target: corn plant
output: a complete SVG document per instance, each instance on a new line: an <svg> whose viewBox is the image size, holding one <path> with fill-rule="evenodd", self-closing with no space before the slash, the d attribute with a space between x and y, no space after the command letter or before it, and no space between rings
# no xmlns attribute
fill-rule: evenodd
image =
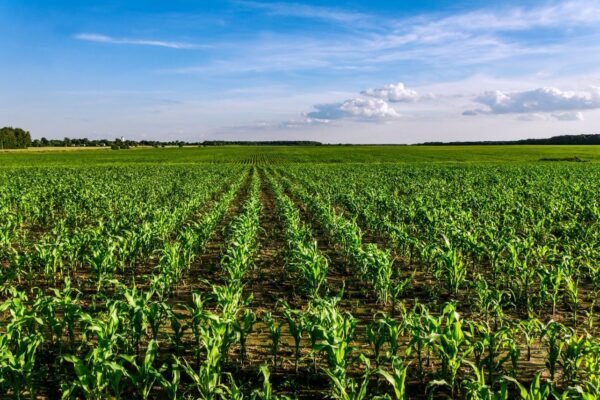
<svg viewBox="0 0 600 400"><path fill-rule="evenodd" d="M243 366L245 364L246 350L246 340L249 334L252 332L254 324L256 321L256 316L254 312L249 309L245 309L241 317L233 321L233 327L238 337L239 342L240 346L240 361Z"/></svg>
<svg viewBox="0 0 600 400"><path fill-rule="evenodd" d="M270 336L271 341L270 344L270 350L272 358L272 362L274 369L277 369L278 364L277 359L279 351L280 340L281 338L282 323L274 320L272 316L271 312L266 312L263 317L263 321L266 325L268 329Z"/></svg>
<svg viewBox="0 0 600 400"><path fill-rule="evenodd" d="M244 400L244 394L242 390L238 385L235 379L231 373L225 373L228 379L228 384L223 385L222 392L218 394L220 398L230 400Z"/></svg>
<svg viewBox="0 0 600 400"><path fill-rule="evenodd" d="M289 331L292 336L294 340L294 364L296 373L298 373L299 362L300 358L300 347L302 338L305 328L305 321L301 311L291 309L287 302L282 302L283 310L283 315L287 323Z"/></svg>
<svg viewBox="0 0 600 400"><path fill-rule="evenodd" d="M590 347L588 338L584 335L578 336L574 333L566 337L564 345L560 354L559 364L562 368L563 375L562 378L568 384L572 385L576 380L579 372L586 357L586 353L588 352Z"/></svg>
<svg viewBox="0 0 600 400"><path fill-rule="evenodd" d="M433 333L433 349L441 361L441 368L440 375L446 384L449 386L453 396L456 388L456 377L463 362L472 350L463 330L463 323L453 304L446 304L440 317L443 321L438 331Z"/></svg>
<svg viewBox="0 0 600 400"><path fill-rule="evenodd" d="M164 373L157 374L157 382L160 386L166 393L170 400L177 400L180 387L180 383L181 375L180 370L180 366L175 360L167 369L165 364L162 368L169 370L172 378L168 380Z"/></svg>
<svg viewBox="0 0 600 400"><path fill-rule="evenodd" d="M508 400L508 391L506 382L501 382L499 391L494 390L494 388L486 382L484 369L479 369L473 364L468 361L465 362L471 366L475 377L470 379L466 379L463 383L465 390L465 397L469 400Z"/></svg>
<svg viewBox="0 0 600 400"><path fill-rule="evenodd" d="M327 369L325 371L333 385L331 396L333 399L342 400L362 400L366 399L368 392L367 392L369 381L369 379L373 372L371 368L369 360L361 354L360 356L361 362L366 366L362 376L362 380L358 382L346 374L342 374L338 371Z"/></svg>
<svg viewBox="0 0 600 400"><path fill-rule="evenodd" d="M531 350L536 337L540 335L542 330L542 323L538 319L534 318L530 318L530 319L519 321L518 325L519 329L524 336L525 342L527 349L527 361L531 361Z"/></svg>
<svg viewBox="0 0 600 400"><path fill-rule="evenodd" d="M504 298L505 296L505 292L493 286L489 286L484 276L478 275L475 281L474 287L476 298L474 304L476 310L482 314L487 319L493 318L495 327L497 326L499 321L504 315L503 305L505 302Z"/></svg>
<svg viewBox="0 0 600 400"><path fill-rule="evenodd" d="M511 377L504 377L504 379L515 384L518 390L519 398L522 400L545 400L549 398L551 393L551 385L546 382L542 383L541 378L539 373L537 373L534 378L534 379L529 388L528 388L523 385L518 381Z"/></svg>
<svg viewBox="0 0 600 400"><path fill-rule="evenodd" d="M397 305L399 301L405 293L412 283L416 274L417 270L415 269L408 277L402 278L398 276L394 279L390 286L391 306L392 317L395 316Z"/></svg>
<svg viewBox="0 0 600 400"><path fill-rule="evenodd" d="M270 382L270 373L269 369L267 365L262 364L259 369L260 372L263 377L263 382L261 390L253 390L251 398L253 400L285 400L290 399L286 396L281 396L273 394L273 390L272 386ZM234 397L240 398L240 394Z"/></svg>
<svg viewBox="0 0 600 400"><path fill-rule="evenodd" d="M562 338L565 328L561 323L551 321L542 327L541 334L542 340L544 340L547 347L547 353L546 366L550 373L551 380L554 381L556 371L560 355L565 344Z"/></svg>
<svg viewBox="0 0 600 400"><path fill-rule="evenodd" d="M510 356L506 355L503 356L508 336L509 331L507 327L503 327L499 329L494 329L485 321L480 323L472 323L473 333L474 338L479 339L483 357L479 356L476 357L476 368L486 367L487 375L487 381L493 386L496 381L496 374L502 367L504 363Z"/></svg>
<svg viewBox="0 0 600 400"><path fill-rule="evenodd" d="M64 383L63 388L63 398L71 398L76 392L83 393L86 398L93 399L102 399L107 396L109 388L113 395L120 399L121 394L123 377L126 375L126 371L119 359L118 347L123 341L123 330L117 308L113 303L105 315L95 318L83 313L81 318L85 325L83 338L89 350L81 357L74 355L64 355L62 359L72 365L77 379L70 384Z"/></svg>
<svg viewBox="0 0 600 400"><path fill-rule="evenodd" d="M407 318L407 328L410 334L410 340L409 345L406 351L406 355L409 356L416 352L416 362L418 369L418 375L421 381L424 382L425 376L425 365L429 365L429 356L430 350L434 345L434 343L437 338L436 333L440 328L440 321L429 314L428 309L419 303L412 312L408 313Z"/></svg>
<svg viewBox="0 0 600 400"><path fill-rule="evenodd" d="M212 399L217 395L222 394L222 362L227 349L225 344L230 342L228 327L232 322L219 315L207 312L203 314L202 323L197 326L198 334L198 341L201 348L205 354L205 358L201 363L197 357L196 368L193 368L186 360L176 359L177 362L191 381L191 386L197 390L201 399Z"/></svg>
<svg viewBox="0 0 600 400"><path fill-rule="evenodd" d="M441 279L443 277L449 293L456 297L460 288L463 284L467 274L466 266L463 261L460 251L452 248L448 242L446 242L447 249L439 254L438 263L438 267L436 271L436 276Z"/></svg>
<svg viewBox="0 0 600 400"><path fill-rule="evenodd" d="M384 313L382 320L385 330L385 337L389 346L388 358L393 358L398 354L400 339L400 337L403 333L405 328L404 324L391 317Z"/></svg>
<svg viewBox="0 0 600 400"><path fill-rule="evenodd" d="M29 398L36 399L36 387L34 381L36 362L36 356L38 349L43 344L43 338L41 334L25 334L14 337L13 332L0 335L0 387L5 393L12 392L13 399L22 399L22 394L24 389L28 392Z"/></svg>
<svg viewBox="0 0 600 400"><path fill-rule="evenodd" d="M379 366L381 357L381 350L382 346L386 343L387 339L387 326L385 321L381 319L378 319L368 324L366 329L368 341L372 348L374 356L378 366Z"/></svg>
<svg viewBox="0 0 600 400"><path fill-rule="evenodd" d="M34 379L36 371L37 354L44 341L42 330L44 322L39 313L40 304L45 304L43 300L35 303L32 308L28 307L29 298L23 293L12 287L8 290L11 297L0 305L0 313L9 312L10 317L6 325L6 331L0 334L0 387L7 392L11 389L13 397L20 399L24 389L28 392L30 398L36 398L36 388L34 384Z"/></svg>
<svg viewBox="0 0 600 400"><path fill-rule="evenodd" d="M408 365L406 365L402 359L396 356L392 356L391 361L391 373L381 368L377 370L378 374L384 377L388 383L392 386L396 400L408 400L408 394L406 393L405 382L407 374L408 369Z"/></svg>
<svg viewBox="0 0 600 400"><path fill-rule="evenodd" d="M560 299L562 283L565 272L564 268L560 264L557 268L553 269L543 269L543 277L542 281L546 283L551 299L552 305L552 315L556 315L556 305Z"/></svg>
<svg viewBox="0 0 600 400"><path fill-rule="evenodd" d="M573 274L569 274L565 276L565 290L569 304L573 312L573 320L576 327L577 325L577 315L580 301L579 296L579 276Z"/></svg>
<svg viewBox="0 0 600 400"><path fill-rule="evenodd" d="M157 341L152 339L148 344L145 356L142 362L138 364L137 356L121 355L121 356L130 366L130 370L133 372L128 372L127 375L132 384L137 389L139 397L145 400L150 397L155 382L163 380L162 374L166 369L166 365L164 365L157 370L154 365L158 349L158 345Z"/></svg>
<svg viewBox="0 0 600 400"><path fill-rule="evenodd" d="M173 333L169 337L174 348L177 356L179 356L183 345L183 338L187 329L189 329L189 325L186 323L181 324L182 317L171 309L169 309L168 313L168 317L171 329ZM198 341L195 342L198 343Z"/></svg>
<svg viewBox="0 0 600 400"><path fill-rule="evenodd" d="M305 243L296 246L293 250L293 254L291 263L291 267L297 270L305 281L309 295L312 297L318 296L321 288L325 282L328 272L328 261L320 252L315 241L311 242Z"/></svg>
<svg viewBox="0 0 600 400"><path fill-rule="evenodd" d="M518 370L519 362L521 354L520 346L517 335L518 330L519 329L513 326L507 330L507 335L504 342L506 351L509 359L511 363L511 375L515 378L518 374Z"/></svg>
<svg viewBox="0 0 600 400"><path fill-rule="evenodd" d="M75 328L78 321L81 310L80 301L81 292L76 289L72 288L70 278L66 277L64 283L62 290L52 288L53 296L51 300L54 304L54 308L62 313L62 318L58 319L58 322L61 326L61 332L58 336L62 337L63 332L65 332L69 340L69 346L72 351L75 345ZM62 355L62 344L59 348Z"/></svg>
<svg viewBox="0 0 600 400"><path fill-rule="evenodd" d="M130 350L137 354L139 351L139 344L143 337L147 335L147 330L150 326L148 314L152 309L149 305L152 297L154 295L153 291L140 291L135 285L131 288L123 287L121 288L124 301L118 300L114 303L119 308L119 313L127 319L125 326L127 330L126 336L129 340ZM157 317L154 313L153 317Z"/></svg>

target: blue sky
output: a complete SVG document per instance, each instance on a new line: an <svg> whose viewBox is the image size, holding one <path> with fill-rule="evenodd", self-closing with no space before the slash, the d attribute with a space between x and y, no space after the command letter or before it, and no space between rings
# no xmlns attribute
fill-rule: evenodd
<svg viewBox="0 0 600 400"><path fill-rule="evenodd" d="M504 139L598 132L600 114L600 2L587 0L561 1L506 1L498 5L475 1L328 1L272 2L243 0L221 1L133 1L125 2L29 1L3 0L0 6L0 124L28 128L35 137L68 137L110 138L123 135L129 138L202 140L209 139L312 139L326 142L387 143L409 143L434 140Z"/></svg>

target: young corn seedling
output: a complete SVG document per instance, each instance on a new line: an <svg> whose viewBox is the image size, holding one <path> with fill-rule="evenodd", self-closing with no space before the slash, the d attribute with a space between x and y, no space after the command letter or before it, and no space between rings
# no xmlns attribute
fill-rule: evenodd
<svg viewBox="0 0 600 400"><path fill-rule="evenodd" d="M305 329L304 323L305 321L303 317L302 312L298 310L292 310L287 302L283 302L283 315L287 323L289 331L292 336L294 340L294 360L295 372L298 373L298 369L300 356L300 347L303 333Z"/></svg>
<svg viewBox="0 0 600 400"><path fill-rule="evenodd" d="M135 284L131 289L123 286L121 289L125 301L118 300L115 302L121 314L126 316L127 322L125 325L128 331L126 337L129 338L130 348L131 352L139 353L139 344L143 337L147 334L147 330L150 325L148 319L149 304L154 293L152 290L145 292L139 290Z"/></svg>
<svg viewBox="0 0 600 400"><path fill-rule="evenodd" d="M363 364L365 364L365 370L363 373L362 380L360 383L346 374L342 374L338 371L327 369L325 371L333 384L331 396L333 399L340 400L362 400L366 399L368 392L367 392L369 381L369 379L373 372L371 368L369 360L361 354L360 359Z"/></svg>
<svg viewBox="0 0 600 400"><path fill-rule="evenodd" d="M392 356L391 360L391 364L392 368L391 371L387 371L381 368L377 369L377 373L384 377L387 381L392 387L396 400L408 400L408 394L406 393L405 382L407 374L408 369L408 365L405 364L403 359L396 356Z"/></svg>
<svg viewBox="0 0 600 400"><path fill-rule="evenodd" d="M388 358L394 358L398 353L400 341L400 337L403 333L405 328L404 324L399 322L395 319L391 317L385 314L382 319L385 329L385 336L389 345Z"/></svg>
<svg viewBox="0 0 600 400"><path fill-rule="evenodd" d="M118 246L114 243L112 243L107 246L98 248L93 250L90 256L86 257L89 264L96 279L97 287L97 291L101 290L106 280L108 280L111 275L115 270L117 261L116 262L115 252Z"/></svg>
<svg viewBox="0 0 600 400"><path fill-rule="evenodd" d="M512 327L507 331L507 336L505 341L505 345L508 357L511 363L511 375L515 378L518 374L518 367L521 354L520 345L518 341L518 335L517 337L518 328Z"/></svg>
<svg viewBox="0 0 600 400"><path fill-rule="evenodd" d="M201 399L206 400L213 399L222 392L222 362L228 348L226 344L231 342L229 327L233 321L225 319L219 315L206 312L202 319L202 323L197 326L200 346L205 355L205 359L200 363L198 358L196 369L192 368L186 360L175 359L191 381L191 386L197 389Z"/></svg>
<svg viewBox="0 0 600 400"><path fill-rule="evenodd" d="M575 327L577 327L577 317L579 306L580 301L579 296L579 276L575 274L567 274L564 279L565 283L565 290L569 304L573 312L573 319Z"/></svg>
<svg viewBox="0 0 600 400"><path fill-rule="evenodd" d="M65 382L63 386L64 397L68 398L77 392L83 393L86 398L96 400L105 399L108 395L108 389L110 388L113 396L120 399L122 381L127 372L118 358L118 346L123 343L123 331L117 307L114 302L103 316L99 318L94 318L86 314L82 314L81 318L85 326L83 340L91 350L81 358L74 355L65 355L63 360L72 364L77 379L70 384Z"/></svg>
<svg viewBox="0 0 600 400"><path fill-rule="evenodd" d="M579 372L585 359L586 354L590 348L589 341L586 335L577 336L575 332L566 338L564 347L560 353L560 358L559 363L562 368L563 375L562 378L567 384L572 385L576 380Z"/></svg>
<svg viewBox="0 0 600 400"><path fill-rule="evenodd" d="M64 286L62 290L52 289L54 295L52 299L55 309L62 311L62 317L59 321L63 327L61 331L65 331L69 341L69 348L73 350L75 343L75 328L78 321L81 310L80 301L80 297L81 293L76 289L72 288L70 278L66 277L64 281ZM62 345L60 349L62 354Z"/></svg>
<svg viewBox="0 0 600 400"><path fill-rule="evenodd" d="M535 341L535 338L539 336L541 332L542 328L542 324L537 318L531 318L527 320L523 320L519 322L518 326L525 339L525 343L527 348L527 361L531 361L531 350Z"/></svg>
<svg viewBox="0 0 600 400"><path fill-rule="evenodd" d="M244 394L242 390L238 385L235 379L231 373L225 373L228 379L228 384L223 385L221 393L219 393L219 397L224 400L244 400Z"/></svg>
<svg viewBox="0 0 600 400"><path fill-rule="evenodd" d="M440 325L440 329L434 335L435 341L433 347L437 355L441 360L442 364L441 373L441 377L450 388L453 398L455 392L457 375L462 364L465 359L472 351L472 347L469 347L469 342L462 328L462 321L453 304L447 304L444 309L440 318L444 321Z"/></svg>
<svg viewBox="0 0 600 400"><path fill-rule="evenodd" d="M312 316L312 324L311 329L316 335L315 350L324 352L327 357L328 367L325 371L332 381L334 388L334 397L343 399L350 398L363 398L363 387L366 383L360 385L347 375L347 369L353 350L352 341L356 330L357 320L349 313L339 311L336 304L339 299L335 298L331 300L323 300L315 302L308 311ZM370 374L370 366L364 358L361 358L367 367L365 374ZM346 396L359 396L357 397L344 397Z"/></svg>
<svg viewBox="0 0 600 400"><path fill-rule="evenodd" d="M381 350L382 346L386 343L387 339L387 326L384 320L378 319L368 324L366 329L367 333L367 338L372 348L375 359L378 367L380 364L381 354Z"/></svg>
<svg viewBox="0 0 600 400"><path fill-rule="evenodd" d="M204 301L199 293L194 292L192 295L192 302L193 306L185 308L190 313L191 321L189 325L191 328L195 342L195 350L196 368L200 366L201 345L202 337L202 325L205 319ZM181 326L177 317L172 317L171 324L175 323L175 326L179 332ZM176 334L176 339L179 343L180 341L179 335Z"/></svg>
<svg viewBox="0 0 600 400"><path fill-rule="evenodd" d="M175 349L176 356L179 356L182 348L183 343L183 339L185 332L190 326L186 323L183 324L179 321L183 318L172 310L170 308L168 312L168 317L173 334L169 336L172 344Z"/></svg>
<svg viewBox="0 0 600 400"><path fill-rule="evenodd" d="M439 255L437 272L436 273L438 277L444 277L448 291L451 295L456 296L466 277L467 273L467 269L462 259L460 251L450 247L449 242L447 242L448 249Z"/></svg>
<svg viewBox="0 0 600 400"><path fill-rule="evenodd" d="M391 285L390 289L390 293L392 301L391 307L392 317L394 317L396 312L397 305L400 300L406 291L412 283L416 274L417 270L415 269L409 277L403 278L397 277Z"/></svg>
<svg viewBox="0 0 600 400"><path fill-rule="evenodd" d="M551 386L548 382L541 383L540 373L537 373L534 378L534 379L529 388L526 387L519 382L515 379L511 377L504 377L504 379L515 384L517 387L520 400L546 400L550 398L551 390Z"/></svg>
<svg viewBox="0 0 600 400"><path fill-rule="evenodd" d="M157 381L160 386L166 393L169 399L170 400L177 400L180 386L181 373L180 372L180 366L175 360L170 366L169 370L171 374L171 380L168 379L162 374L157 375Z"/></svg>
<svg viewBox="0 0 600 400"><path fill-rule="evenodd" d="M305 281L309 296L314 297L318 296L322 285L325 283L328 272L328 262L318 248L316 242L300 243L293 251L293 260L291 263L291 267L297 270Z"/></svg>
<svg viewBox="0 0 600 400"><path fill-rule="evenodd" d="M479 369L472 363L466 360L465 363L471 366L474 374L475 374L475 379L468 379L463 382L463 385L465 389L465 397L469 400L508 400L509 396L506 382L500 382L500 391L495 391L491 385L488 385L485 379L485 373L483 369Z"/></svg>
<svg viewBox="0 0 600 400"><path fill-rule="evenodd" d="M256 316L254 312L249 309L245 309L243 315L239 318L235 320L233 325L234 329L237 334L239 340L240 346L240 361L243 367L245 363L246 353L246 340L248 336L252 331L254 324L256 321Z"/></svg>
<svg viewBox="0 0 600 400"><path fill-rule="evenodd" d="M0 388L5 393L12 392L12 397L16 399L21 399L25 389L28 393L28 397L32 400L36 398L36 387L34 381L36 362L36 357L38 349L43 343L43 338L40 333L34 334L16 334L10 333L0 335Z"/></svg>
<svg viewBox="0 0 600 400"><path fill-rule="evenodd" d="M550 373L551 381L554 381L556 371L558 364L559 358L565 343L562 339L563 334L566 328L558 322L551 321L542 327L541 332L541 336L547 347L547 353L546 366Z"/></svg>
<svg viewBox="0 0 600 400"><path fill-rule="evenodd" d="M142 399L146 400L150 397L154 384L162 379L163 379L162 374L168 366L164 365L157 370L153 365L155 361L158 349L158 343L154 340L150 340L146 352L143 362L140 364L136 361L137 356L131 356L121 355L122 358L129 363L131 372L126 373L129 379L138 392L138 394Z"/></svg>
<svg viewBox="0 0 600 400"><path fill-rule="evenodd" d="M474 285L476 297L475 306L476 310L482 314L486 320L493 318L495 327L498 327L498 321L502 319L504 312L502 306L504 302L504 291L500 290L495 287L490 288L486 280L482 275L478 275L475 281L475 285Z"/></svg>
<svg viewBox="0 0 600 400"><path fill-rule="evenodd" d="M556 313L556 306L560 298L561 292L562 282L565 272L561 264L557 268L553 269L544 269L543 272L544 277L541 281L545 282L549 292L552 304L552 315L554 316Z"/></svg>
<svg viewBox="0 0 600 400"><path fill-rule="evenodd" d="M151 301L147 306L145 313L147 321L147 324L150 329L151 333L151 339L158 340L158 336L163 324L167 319L171 312L169 304L165 302L159 301Z"/></svg>
<svg viewBox="0 0 600 400"><path fill-rule="evenodd" d="M502 356L508 332L508 328L501 328L497 330L493 328L486 322L482 322L480 323L473 323L474 333L475 337L479 339L482 351L484 355L483 359L481 361L484 365L476 365L478 368L484 366L487 371L487 381L493 386L496 381L496 373L501 370L504 363L508 358L507 356Z"/></svg>
<svg viewBox="0 0 600 400"><path fill-rule="evenodd" d="M407 325L411 338L405 355L409 356L413 353L416 353L416 362L418 369L418 376L423 384L425 380L425 365L429 365L429 356L430 348L432 348L437 337L435 334L439 329L440 321L430 315L425 305L417 304L414 310L407 315Z"/></svg>
<svg viewBox="0 0 600 400"><path fill-rule="evenodd" d="M273 360L273 366L276 371L278 364L277 360L278 358L279 347L281 336L282 322L276 322L273 318L271 312L266 312L263 317L263 321L267 326L270 335L271 341L270 349Z"/></svg>
<svg viewBox="0 0 600 400"><path fill-rule="evenodd" d="M270 373L269 369L267 365L262 364L259 369L263 377L263 382L261 390L253 390L251 398L253 400L289 400L288 396L281 396L273 394L273 390L272 386L270 382Z"/></svg>

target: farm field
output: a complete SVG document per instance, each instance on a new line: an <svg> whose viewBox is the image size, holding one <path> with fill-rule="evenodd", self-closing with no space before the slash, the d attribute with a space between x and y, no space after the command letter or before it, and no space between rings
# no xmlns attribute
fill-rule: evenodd
<svg viewBox="0 0 600 400"><path fill-rule="evenodd" d="M1 398L89 399L124 398L157 399L373 399L446 398L487 399L597 399L600 395L600 320L600 149L594 146L346 147L232 147L137 149L118 151L0 152L0 388ZM586 162L559 161L575 157Z"/></svg>
<svg viewBox="0 0 600 400"><path fill-rule="evenodd" d="M0 151L0 167L69 166L155 164L242 163L246 164L259 163L350 163L464 163L483 162L487 163L502 162L539 162L544 159L578 158L590 162L600 162L600 149L596 146L515 145L503 146L362 146L315 146L311 147L289 146L264 146L256 147L244 146L202 147L191 146L180 148L134 148L124 151L114 151L104 148L96 148L97 151L75 151L68 148L46 148Z"/></svg>

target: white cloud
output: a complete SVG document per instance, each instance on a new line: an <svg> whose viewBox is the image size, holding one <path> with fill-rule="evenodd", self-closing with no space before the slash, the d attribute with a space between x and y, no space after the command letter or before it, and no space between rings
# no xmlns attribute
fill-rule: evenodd
<svg viewBox="0 0 600 400"><path fill-rule="evenodd" d="M390 104L383 100L372 98L367 99L359 98L352 98L339 103L321 104L313 106L316 110L305 114L307 118L322 120L354 119L358 120L377 121L391 119L401 117L398 113Z"/></svg>
<svg viewBox="0 0 600 400"><path fill-rule="evenodd" d="M271 15L322 20L339 23L351 23L369 18L365 14L326 7L309 5L297 3L291 3L275 2L271 3L255 1L246 1L240 0L235 3L251 8L265 10Z"/></svg>
<svg viewBox="0 0 600 400"><path fill-rule="evenodd" d="M580 112L563 112L559 113L553 113L552 116L553 117L558 120L563 121L580 121L584 120L583 114Z"/></svg>
<svg viewBox="0 0 600 400"><path fill-rule="evenodd" d="M180 42L157 40L138 39L116 38L105 35L90 33L79 33L74 36L75 39L92 42L113 44L126 45L132 45L151 46L178 49L190 49L198 47L192 44Z"/></svg>
<svg viewBox="0 0 600 400"><path fill-rule="evenodd" d="M580 119L580 113L572 113L572 111L576 111L596 109L600 108L600 88L591 88L587 91L562 91L559 89L546 87L530 90L517 92L489 91L475 98L474 101L486 107L464 111L462 115L491 114L534 113L556 113L555 118L562 120L567 120ZM571 113L562 113L571 111Z"/></svg>
<svg viewBox="0 0 600 400"><path fill-rule="evenodd" d="M406 88L402 81L394 84L385 84L382 88L368 89L362 92L363 95L381 99L391 102L413 102L429 96L421 96L417 91Z"/></svg>
<svg viewBox="0 0 600 400"><path fill-rule="evenodd" d="M300 32L261 30L260 34L236 44L226 43L214 44L215 48L228 47L228 51L213 58L204 59L200 64L176 67L166 72L193 74L214 74L263 73L273 71L307 71L311 70L372 71L402 67L404 63L416 62L422 73L434 68L439 70L438 76L453 72L460 75L466 71L465 67L486 67L491 70L503 68L494 63L515 59L509 69L513 74L538 68L556 67L560 63L568 62L569 70L581 66L588 69L596 68L599 60L600 10L596 0L578 0L531 6L491 6L473 11L458 13L427 13L412 17L403 17L355 12L347 9L323 7L296 3L276 2L238 1L234 3L282 18L298 17L329 21L336 24L333 31L323 34L321 30L311 29Z"/></svg>
<svg viewBox="0 0 600 400"><path fill-rule="evenodd" d="M544 114L536 113L530 113L532 114L527 114L519 115L516 120L529 122L532 121L543 121L548 120L548 116ZM469 115L469 114L462 113L464 114L462 115ZM471 115L476 115L476 113L472 114Z"/></svg>
<svg viewBox="0 0 600 400"><path fill-rule="evenodd" d="M569 27L594 24L600 21L600 10L596 0L573 0L575 1L557 2L536 7L506 7L493 10L478 10L428 21L417 26L416 31L429 34L437 32L442 33L452 32L487 31L501 31L505 32L526 30L536 28ZM416 17L415 21L420 20Z"/></svg>

